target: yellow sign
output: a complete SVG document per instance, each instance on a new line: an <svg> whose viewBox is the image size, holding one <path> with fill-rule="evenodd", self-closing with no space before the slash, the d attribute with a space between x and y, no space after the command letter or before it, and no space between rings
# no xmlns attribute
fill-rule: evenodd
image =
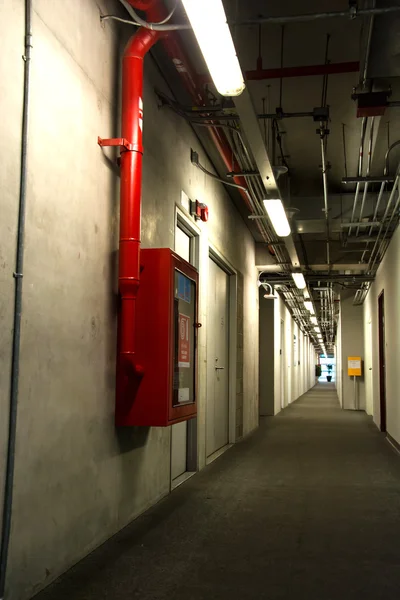
<svg viewBox="0 0 400 600"><path fill-rule="evenodd" d="M361 364L361 357L348 357L348 375L351 376L360 376L362 375Z"/></svg>

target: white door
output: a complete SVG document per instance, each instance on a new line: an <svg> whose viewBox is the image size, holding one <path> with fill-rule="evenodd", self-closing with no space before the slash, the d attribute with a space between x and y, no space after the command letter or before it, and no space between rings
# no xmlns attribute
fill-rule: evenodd
<svg viewBox="0 0 400 600"><path fill-rule="evenodd" d="M172 439L171 442L171 480L175 479L187 471L187 421L172 425L171 432ZM190 263L191 238L177 226L175 233L175 252Z"/></svg>
<svg viewBox="0 0 400 600"><path fill-rule="evenodd" d="M209 274L208 283L209 287L207 317L207 394L206 417L206 452L208 457L221 448L228 444L229 440L229 313L229 277L210 257L209 262Z"/></svg>

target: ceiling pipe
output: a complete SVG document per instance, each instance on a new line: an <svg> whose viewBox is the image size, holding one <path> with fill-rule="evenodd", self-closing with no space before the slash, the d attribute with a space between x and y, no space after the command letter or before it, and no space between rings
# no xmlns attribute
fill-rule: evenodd
<svg viewBox="0 0 400 600"><path fill-rule="evenodd" d="M352 263L334 263L330 265L326 264L310 264L309 267L311 271L323 272L328 270L333 271L351 271L362 272L368 270L368 264ZM285 271L281 265L273 264L268 264L266 265L257 265L257 268L267 273L279 273ZM324 280L324 275L318 274L319 280ZM348 277L353 277L353 274L344 275Z"/></svg>
<svg viewBox="0 0 400 600"><path fill-rule="evenodd" d="M366 173L366 177L369 177L370 173L371 164L372 158L372 149L373 143L374 127L375 117L371 117L370 130L368 148L368 152ZM362 222L363 213L366 199L368 191L369 182L366 180L364 187L362 200L360 210L359 222ZM360 228L360 225L358 225L356 231L356 236L358 236Z"/></svg>
<svg viewBox="0 0 400 600"><path fill-rule="evenodd" d="M320 125L320 141L321 147L322 169L323 186L324 196L324 212L325 216L326 238L326 253L328 268L329 270L330 258L330 246L329 239L330 235L329 228L329 220L328 197L327 167L326 154L326 149L325 142L327 133L322 122Z"/></svg>
<svg viewBox="0 0 400 600"><path fill-rule="evenodd" d="M370 12L370 16L367 40L362 74L360 74L360 85L361 89L365 89L367 80L367 75L370 56L374 18L374 12ZM361 128L361 136L359 154L358 172L356 176L361 177L363 169L363 161L364 145L368 119L369 118L363 116ZM354 221L354 217L358 200L360 189L360 182L357 182L353 206L351 221ZM368 181L366 181L364 188L364 193L363 200L365 201L366 194L368 187ZM372 137L371 135L370 145L372 151ZM347 235L351 236L351 227ZM375 10L375 0L373 0L374 9L371 10ZM367 174L369 176L369 169Z"/></svg>
<svg viewBox="0 0 400 600"><path fill-rule="evenodd" d="M348 61L350 62L333 63L314 65L288 67L264 69L249 70L244 73L246 81L255 80L280 79L285 78L314 76L339 74L355 72L359 72L360 68L360 61ZM210 83L211 81L209 74L205 74L199 77L203 83Z"/></svg>
<svg viewBox="0 0 400 600"><path fill-rule="evenodd" d="M381 225L378 232L378 235L372 250L368 267L368 272L371 274L373 270L378 259L379 254L382 247L382 242L381 237L385 224L387 218L395 196L396 192L399 194L398 188L400 180L400 162L397 170L394 184L388 200L384 214L381 220ZM395 208L389 221L385 235L386 236L389 227L394 217L395 211L398 206L397 201L395 204Z"/></svg>
<svg viewBox="0 0 400 600"><path fill-rule="evenodd" d="M361 131L359 151L359 158L358 163L357 178L360 178L362 175L363 157L364 145L367 123L367 118L363 116L361 126ZM355 218L355 213L357 205L360 188L360 181L357 181L353 205L351 218L351 222L353 222ZM351 232L351 227L347 235L350 236Z"/></svg>
<svg viewBox="0 0 400 600"><path fill-rule="evenodd" d="M280 23L303 22L328 19L331 18L346 18L353 19L357 17L380 15L395 13L400 11L400 5L393 6L378 8L358 9L355 5L344 11L337 11L318 13L300 14L296 15L260 17L253 19L249 19L235 23L235 25L259 25L264 23L269 24Z"/></svg>
<svg viewBox="0 0 400 600"><path fill-rule="evenodd" d="M264 69L249 70L245 72L245 80L264 80L268 79L300 77L341 74L345 73L358 72L360 68L360 63L357 61L352 61L350 62L333 63L318 65L313 65Z"/></svg>

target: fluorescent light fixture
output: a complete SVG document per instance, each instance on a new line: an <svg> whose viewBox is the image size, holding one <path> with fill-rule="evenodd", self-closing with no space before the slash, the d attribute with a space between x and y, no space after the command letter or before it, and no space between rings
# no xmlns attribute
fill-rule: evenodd
<svg viewBox="0 0 400 600"><path fill-rule="evenodd" d="M317 318L315 316L311 316L310 319L313 324L317 325L318 323Z"/></svg>
<svg viewBox="0 0 400 600"><path fill-rule="evenodd" d="M315 314L314 308L312 302L310 301L305 301L304 304L305 308L313 315Z"/></svg>
<svg viewBox="0 0 400 600"><path fill-rule="evenodd" d="M244 81L224 9L222 0L182 0L185 10L215 86L220 94L224 96L237 96L241 94L245 87Z"/></svg>
<svg viewBox="0 0 400 600"><path fill-rule="evenodd" d="M292 277L298 289L303 289L306 287L306 283L304 277L302 273L294 273L296 272L292 273Z"/></svg>
<svg viewBox="0 0 400 600"><path fill-rule="evenodd" d="M314 329L317 333L321 333L319 326L315 326Z"/></svg>
<svg viewBox="0 0 400 600"><path fill-rule="evenodd" d="M303 293L305 299L308 299L306 300L310 299L310 295L307 289L305 289Z"/></svg>
<svg viewBox="0 0 400 600"><path fill-rule="evenodd" d="M290 226L282 203L281 199L265 199L263 202L269 218L273 226L276 233L279 237L287 237L291 232Z"/></svg>

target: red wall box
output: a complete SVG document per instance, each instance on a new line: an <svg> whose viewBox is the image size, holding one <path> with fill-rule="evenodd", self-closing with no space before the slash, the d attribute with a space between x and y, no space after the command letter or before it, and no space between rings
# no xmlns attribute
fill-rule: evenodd
<svg viewBox="0 0 400 600"><path fill-rule="evenodd" d="M161 249L142 249L140 255L141 268L140 285L137 297L136 324L136 332L137 364L142 366L144 370L143 378L127 388L118 376L117 366L116 426L166 426L195 417L197 412L196 400L197 388L198 280L198 274L195 268L168 248Z"/></svg>

